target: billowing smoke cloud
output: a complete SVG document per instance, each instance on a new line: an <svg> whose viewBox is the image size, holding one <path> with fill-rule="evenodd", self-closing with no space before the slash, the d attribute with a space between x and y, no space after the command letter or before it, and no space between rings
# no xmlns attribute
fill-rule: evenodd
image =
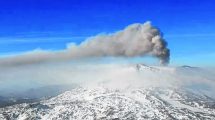
<svg viewBox="0 0 215 120"><path fill-rule="evenodd" d="M167 64L169 61L169 49L167 48L167 44L162 37L159 30L152 26L150 22L147 22L143 24L133 24L129 26L123 30L111 35L103 35L97 36L88 40L88 41L83 42L80 46L75 46L75 45L68 48L69 52L70 51L71 55L82 57L91 56L112 56L119 57L117 56L128 57L143 56L147 55L151 55L159 58L160 59L162 64Z"/></svg>
<svg viewBox="0 0 215 120"><path fill-rule="evenodd" d="M90 38L83 42L79 45L74 44L70 44L66 50L56 52L40 51L33 52L13 57L8 58L0 59L0 65L14 65L38 63L42 62L57 61L76 59L82 58L97 57L111 56L112 57L138 57L147 55L156 57L160 60L161 64L165 65L169 63L170 54L166 41L162 37L160 31L156 28L152 26L150 22L147 22L143 24L133 24L125 28L124 30L116 32L117 33L106 35L100 35Z"/></svg>

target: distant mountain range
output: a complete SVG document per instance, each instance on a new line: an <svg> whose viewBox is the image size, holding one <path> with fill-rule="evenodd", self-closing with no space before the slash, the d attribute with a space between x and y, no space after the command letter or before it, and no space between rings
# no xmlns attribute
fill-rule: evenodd
<svg viewBox="0 0 215 120"><path fill-rule="evenodd" d="M13 92L6 96L0 96L0 107L3 107L16 104L25 103L29 103L38 101L52 97L60 94L68 90L70 90L77 86L77 85L73 84L75 85L55 85L45 86L37 88L33 88L25 91L23 92Z"/></svg>

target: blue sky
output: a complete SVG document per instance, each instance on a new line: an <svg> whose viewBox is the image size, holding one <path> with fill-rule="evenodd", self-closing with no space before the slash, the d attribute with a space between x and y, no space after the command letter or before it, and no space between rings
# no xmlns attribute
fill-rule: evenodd
<svg viewBox="0 0 215 120"><path fill-rule="evenodd" d="M197 66L215 66L215 29L214 31L215 23L215 12L214 2L211 0L18 0L2 0L0 3L0 55L3 56L20 53L33 50L38 48L52 50L64 49L67 43L72 42L79 43L87 38L87 37L96 35L100 33L111 33L122 29L128 25L134 23L142 23L149 20L162 31L171 51L171 65L183 65L185 64Z"/></svg>

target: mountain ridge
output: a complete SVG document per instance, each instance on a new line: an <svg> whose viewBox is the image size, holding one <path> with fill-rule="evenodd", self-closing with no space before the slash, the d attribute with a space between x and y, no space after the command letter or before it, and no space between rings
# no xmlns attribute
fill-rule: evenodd
<svg viewBox="0 0 215 120"><path fill-rule="evenodd" d="M22 119L40 119L44 120L59 119L79 119L88 120L92 119L101 120L106 120L119 119L117 120L132 119L138 120L145 119L200 119L215 119L215 103L214 99L209 98L203 95L200 95L177 88L139 88L124 90L114 90L107 88L103 87L99 87L91 89L79 87L70 91L65 92L57 96L47 100L32 104L25 104L17 105L10 107L0 109L0 115L2 119L6 116L10 118L21 120Z"/></svg>

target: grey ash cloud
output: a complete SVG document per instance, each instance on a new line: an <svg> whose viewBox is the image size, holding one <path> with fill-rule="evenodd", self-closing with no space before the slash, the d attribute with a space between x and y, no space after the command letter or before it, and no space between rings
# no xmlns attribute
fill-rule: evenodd
<svg viewBox="0 0 215 120"><path fill-rule="evenodd" d="M0 59L0 65L15 65L32 64L45 62L56 61L62 61L76 59L80 59L96 57L104 57L108 56L113 57L136 57L153 56L159 59L161 64L166 66L169 62L170 56L170 51L167 47L167 42L163 38L162 34L156 27L152 26L150 22L146 22L143 24L137 23L128 26L124 29L111 34L102 35L98 35L94 37L89 38L78 45L74 44L70 44L65 50L57 51L45 51L43 50L39 51L35 51L24 54Z"/></svg>

